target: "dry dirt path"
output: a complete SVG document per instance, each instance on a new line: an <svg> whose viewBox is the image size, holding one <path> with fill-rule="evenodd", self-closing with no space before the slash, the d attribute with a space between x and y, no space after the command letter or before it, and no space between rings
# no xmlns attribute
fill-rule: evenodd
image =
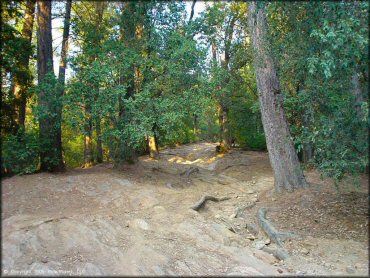
<svg viewBox="0 0 370 278"><path fill-rule="evenodd" d="M265 244L272 246L256 224L255 217L258 204L270 197L273 186L273 177L266 153L234 150L225 156L215 154L215 144L199 143L162 150L160 161L154 161L142 156L137 164L114 169L107 163L88 169L74 169L62 174L51 174L45 173L9 178L2 181L2 274L21 275L183 275L253 275L322 274L367 275L368 247L358 241L349 240L337 242L333 239L307 237L300 241L287 242L287 247L292 256L285 261L280 261L258 248ZM220 202L208 201L199 213L189 208L205 194L230 199ZM330 262L331 254L317 254L320 250L327 251L333 244L337 247L330 252L343 252L344 262ZM188 175L190 167L198 170ZM307 249L299 249L304 242Z"/></svg>

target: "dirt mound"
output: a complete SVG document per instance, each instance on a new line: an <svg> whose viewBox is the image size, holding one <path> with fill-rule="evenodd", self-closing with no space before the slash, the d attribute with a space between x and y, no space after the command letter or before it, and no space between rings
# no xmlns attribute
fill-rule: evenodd
<svg viewBox="0 0 370 278"><path fill-rule="evenodd" d="M24 275L219 275L247 275L322 274L367 275L367 219L363 194L338 195L324 194L326 186L317 194L314 187L288 195L272 196L273 177L266 153L235 150L225 155L217 155L214 144L201 143L163 150L159 162L142 156L137 164L125 166L118 170L106 163L89 169L74 169L62 174L50 174L44 173L11 178L3 180L2 200L3 204L2 222L3 226L3 274ZM260 229L256 221L257 208L275 206L281 209L277 212L268 213L267 218L280 229L293 231L303 236L303 240L293 240L283 243L291 256L285 261L280 261L273 256L261 250L261 245L275 246ZM219 202L208 201L198 212L190 208L205 194L220 198L229 197ZM335 205L340 202L339 213L349 209L348 215L336 214ZM316 173L307 173L312 184ZM328 236L334 231L337 237ZM338 232L339 225L345 232ZM350 212L356 213L351 219ZM307 216L311 212L315 217ZM355 208L347 207L349 203Z"/></svg>

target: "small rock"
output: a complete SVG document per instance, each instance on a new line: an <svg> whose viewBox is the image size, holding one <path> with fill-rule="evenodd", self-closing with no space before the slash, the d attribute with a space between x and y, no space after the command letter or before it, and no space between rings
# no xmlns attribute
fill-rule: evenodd
<svg viewBox="0 0 370 278"><path fill-rule="evenodd" d="M361 269L362 267L363 266L359 263L357 263L353 266L357 269Z"/></svg>
<svg viewBox="0 0 370 278"><path fill-rule="evenodd" d="M256 181L254 179L252 182L252 185L255 185L256 183Z"/></svg>
<svg viewBox="0 0 370 278"><path fill-rule="evenodd" d="M252 202L258 202L259 201L258 198L254 197L256 198L252 198Z"/></svg>
<svg viewBox="0 0 370 278"><path fill-rule="evenodd" d="M47 263L48 262L48 258L47 257L43 257L41 260L42 263Z"/></svg>
<svg viewBox="0 0 370 278"><path fill-rule="evenodd" d="M256 192L250 189L249 190L248 189L246 193L249 194L254 194Z"/></svg>
<svg viewBox="0 0 370 278"><path fill-rule="evenodd" d="M255 246L256 249L261 250L265 245L266 244L262 241L256 241Z"/></svg>
<svg viewBox="0 0 370 278"><path fill-rule="evenodd" d="M268 238L269 239L265 240L264 244L265 242L265 245L269 245L271 242L272 241Z"/></svg>
<svg viewBox="0 0 370 278"><path fill-rule="evenodd" d="M307 272L303 271L298 271L297 270L296 275L303 275Z"/></svg>
<svg viewBox="0 0 370 278"><path fill-rule="evenodd" d="M231 241L230 245L233 247L238 247L238 243L234 241Z"/></svg>
<svg viewBox="0 0 370 278"><path fill-rule="evenodd" d="M232 219L236 218L236 214L234 213L230 215L229 218Z"/></svg>
<svg viewBox="0 0 370 278"><path fill-rule="evenodd" d="M222 217L218 214L217 213L214 217L217 219L220 219Z"/></svg>
<svg viewBox="0 0 370 278"><path fill-rule="evenodd" d="M351 266L347 266L346 268L346 272L351 274L354 273L355 273L355 269Z"/></svg>
<svg viewBox="0 0 370 278"><path fill-rule="evenodd" d="M173 189L173 188L171 183L167 183L166 186L167 187L171 189Z"/></svg>
<svg viewBox="0 0 370 278"><path fill-rule="evenodd" d="M247 230L251 233L255 235L259 234L258 233L258 230L256 225L251 223L247 223L246 226Z"/></svg>
<svg viewBox="0 0 370 278"><path fill-rule="evenodd" d="M276 198L271 198L271 201L276 201Z"/></svg>
<svg viewBox="0 0 370 278"><path fill-rule="evenodd" d="M307 255L309 252L310 251L305 248L302 248L300 251L302 254Z"/></svg>
<svg viewBox="0 0 370 278"><path fill-rule="evenodd" d="M251 234L249 234L245 237L250 240L254 240L255 238L255 236Z"/></svg>
<svg viewBox="0 0 370 278"><path fill-rule="evenodd" d="M279 268L276 270L280 273L283 273L283 270Z"/></svg>

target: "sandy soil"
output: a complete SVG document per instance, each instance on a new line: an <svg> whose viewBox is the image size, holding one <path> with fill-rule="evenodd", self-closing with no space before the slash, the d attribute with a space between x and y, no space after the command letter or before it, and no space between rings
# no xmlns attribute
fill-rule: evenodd
<svg viewBox="0 0 370 278"><path fill-rule="evenodd" d="M2 180L2 275L9 275L219 275L253 275L359 275L368 276L368 204L367 177L362 177L360 191L338 193L328 180L322 181L314 170L305 173L311 186L306 190L299 190L291 194L274 195L273 190L273 177L267 153L235 150L225 155L216 155L215 144L198 143L163 150L159 162L141 156L138 163L114 170L110 164L103 164L87 169L73 169L61 174L43 173L9 178ZM287 240L283 243L290 256L284 261L280 261L273 256L261 250L261 246L275 247L260 228L256 219L256 213L260 207L275 208L266 216L278 230L294 232L302 239ZM208 201L199 212L189 208L205 194L217 197L231 197L221 202ZM182 174L192 167L200 170L189 175Z"/></svg>

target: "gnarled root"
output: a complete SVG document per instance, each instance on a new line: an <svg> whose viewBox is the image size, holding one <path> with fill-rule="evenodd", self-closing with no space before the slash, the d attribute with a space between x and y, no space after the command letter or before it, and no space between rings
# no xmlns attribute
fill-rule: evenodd
<svg viewBox="0 0 370 278"><path fill-rule="evenodd" d="M206 201L211 201L218 202L230 199L230 197L227 197L219 198L207 195L204 195L198 202L190 208L196 211L197 211L204 205Z"/></svg>
<svg viewBox="0 0 370 278"><path fill-rule="evenodd" d="M287 232L280 232L274 227L272 225L266 218L267 208L260 208L257 213L257 217L259 224L261 227L271 240L273 242L277 244L277 249L273 249L269 247L263 247L262 250L273 255L277 258L281 260L285 260L289 255L283 246L283 242L287 239L292 238L297 239L301 239L301 237L293 233Z"/></svg>

